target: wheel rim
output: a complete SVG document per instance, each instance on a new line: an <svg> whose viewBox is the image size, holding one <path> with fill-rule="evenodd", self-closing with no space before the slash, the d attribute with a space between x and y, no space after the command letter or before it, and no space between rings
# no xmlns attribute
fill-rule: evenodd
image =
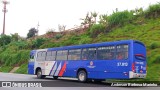
<svg viewBox="0 0 160 90"><path fill-rule="evenodd" d="M42 74L40 70L37 74L37 77L41 77L41 73Z"/></svg>
<svg viewBox="0 0 160 90"><path fill-rule="evenodd" d="M79 79L80 81L84 81L85 79L85 74L84 73L80 73L79 75Z"/></svg>

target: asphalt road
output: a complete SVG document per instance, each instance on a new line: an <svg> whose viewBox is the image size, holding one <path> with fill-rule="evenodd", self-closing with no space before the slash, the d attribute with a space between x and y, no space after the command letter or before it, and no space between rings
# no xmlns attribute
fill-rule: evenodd
<svg viewBox="0 0 160 90"><path fill-rule="evenodd" d="M5 82L3 81L8 82L10 81L17 83L26 83L26 81L28 86L28 83L41 83L42 85L37 84L37 86L43 86L41 87L31 87L27 88L21 87L0 87L0 90L29 90L27 89L32 90L151 90L149 89L156 90L160 90L160 87L113 87L112 88L111 83L95 83L91 82L87 83L81 83L76 80L77 79L60 78L58 80L54 80L52 77L48 77L44 79L37 79L35 75L16 74L10 73L1 73L0 71L0 81L2 85L2 81ZM23 85L19 85L22 86L26 84L24 84ZM48 85L49 87L46 86ZM15 83L14 85L16 85ZM1 84L0 86L2 86Z"/></svg>

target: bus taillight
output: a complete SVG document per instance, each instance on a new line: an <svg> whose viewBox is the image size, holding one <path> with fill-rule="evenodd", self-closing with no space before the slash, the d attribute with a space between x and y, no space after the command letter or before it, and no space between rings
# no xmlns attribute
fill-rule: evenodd
<svg viewBox="0 0 160 90"><path fill-rule="evenodd" d="M135 72L135 63L132 63L132 71Z"/></svg>

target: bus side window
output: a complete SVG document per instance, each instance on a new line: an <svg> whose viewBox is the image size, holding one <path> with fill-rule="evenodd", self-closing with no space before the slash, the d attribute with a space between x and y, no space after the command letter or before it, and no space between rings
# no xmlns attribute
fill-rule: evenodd
<svg viewBox="0 0 160 90"><path fill-rule="evenodd" d="M47 51L46 60L49 61L53 60L52 57L52 52L51 51Z"/></svg>
<svg viewBox="0 0 160 90"><path fill-rule="evenodd" d="M68 50L59 50L61 51L57 51L56 60L67 60Z"/></svg>
<svg viewBox="0 0 160 90"><path fill-rule="evenodd" d="M46 52L45 51L41 51L37 53L37 59L36 60L40 61L44 61L46 58Z"/></svg>
<svg viewBox="0 0 160 90"><path fill-rule="evenodd" d="M55 60L56 58L56 51L52 51L52 59Z"/></svg>
<svg viewBox="0 0 160 90"><path fill-rule="evenodd" d="M80 60L81 54L81 49L75 49L73 50L69 50L68 59L69 60Z"/></svg>
<svg viewBox="0 0 160 90"><path fill-rule="evenodd" d="M87 60L88 56L88 49L84 48L86 49L82 49L82 60Z"/></svg>
<svg viewBox="0 0 160 90"><path fill-rule="evenodd" d="M62 55L62 51L60 50L61 51L57 51L56 60L61 60Z"/></svg>
<svg viewBox="0 0 160 90"><path fill-rule="evenodd" d="M42 55L41 59L43 62L46 58L46 52L42 52L42 53L41 57Z"/></svg>
<svg viewBox="0 0 160 90"><path fill-rule="evenodd" d="M37 59L35 60L40 61L41 59L42 52L38 52L37 55Z"/></svg>
<svg viewBox="0 0 160 90"><path fill-rule="evenodd" d="M117 45L116 49L117 47L116 58L118 60L123 60L128 59L128 45Z"/></svg>
<svg viewBox="0 0 160 90"><path fill-rule="evenodd" d="M123 52L118 52L117 59L120 60L124 59Z"/></svg>
<svg viewBox="0 0 160 90"><path fill-rule="evenodd" d="M102 60L113 60L115 57L114 53L115 55L115 46L106 46L104 47L100 47L98 48L97 59Z"/></svg>
<svg viewBox="0 0 160 90"><path fill-rule="evenodd" d="M93 60L97 59L97 53L96 48L89 48L88 51L88 60Z"/></svg>

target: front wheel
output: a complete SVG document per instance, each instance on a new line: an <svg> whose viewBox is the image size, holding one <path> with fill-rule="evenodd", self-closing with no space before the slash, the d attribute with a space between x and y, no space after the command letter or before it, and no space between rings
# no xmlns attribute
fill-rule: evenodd
<svg viewBox="0 0 160 90"><path fill-rule="evenodd" d="M45 78L45 75L42 75L42 72L40 68L37 72L37 78L40 79Z"/></svg>
<svg viewBox="0 0 160 90"><path fill-rule="evenodd" d="M78 81L82 82L86 82L87 80L87 73L83 70L82 70L78 72Z"/></svg>

